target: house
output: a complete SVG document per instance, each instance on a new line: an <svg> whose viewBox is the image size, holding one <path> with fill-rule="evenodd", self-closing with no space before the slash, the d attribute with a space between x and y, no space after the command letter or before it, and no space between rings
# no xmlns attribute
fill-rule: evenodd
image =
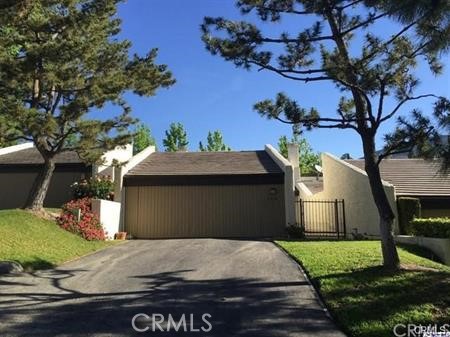
<svg viewBox="0 0 450 337"><path fill-rule="evenodd" d="M443 175L440 171L440 162L436 161L429 161L421 159L408 159L385 159L380 164L380 171L383 180L388 182L394 186L396 197L414 197L419 199L421 204L421 217L450 217L450 174ZM361 169L364 168L364 160L347 160L348 163Z"/></svg>
<svg viewBox="0 0 450 337"><path fill-rule="evenodd" d="M342 199L345 203L346 226L349 232L364 234L368 236L380 236L378 211L374 203L363 160L342 160L328 153L322 153L322 160L323 177L318 180L314 178L302 179L295 184L302 200L331 200ZM435 161L427 161L420 159L385 159L380 163L380 168L384 189L397 219L397 198L403 196L416 197L421 200L423 217L450 216L450 175L439 175L439 163ZM393 228L398 231L396 219ZM325 219L326 222L333 223L331 219Z"/></svg>
<svg viewBox="0 0 450 337"><path fill-rule="evenodd" d="M25 143L0 149L0 184L2 193L0 195L0 209L17 208L24 207L36 177L40 171L44 161L38 150L33 145L33 143ZM77 153L72 151L59 154L55 157L56 164L55 169L44 204L45 207L61 207L61 205L71 199L72 193L70 185L79 180L90 177L94 174L112 174L113 172L110 166L114 159L124 162L132 157L132 146L127 146L124 148L119 148L108 152L103 156L104 161L101 166L97 166L84 163L80 158Z"/></svg>
<svg viewBox="0 0 450 337"><path fill-rule="evenodd" d="M123 186L120 187L123 212L123 227L132 237L139 238L233 237L272 237L285 235L286 223L295 223L293 166L270 145L266 145L265 149L260 151L224 152L184 152L166 153L152 152L143 158L130 160L130 165L117 169L116 176L123 175Z"/></svg>

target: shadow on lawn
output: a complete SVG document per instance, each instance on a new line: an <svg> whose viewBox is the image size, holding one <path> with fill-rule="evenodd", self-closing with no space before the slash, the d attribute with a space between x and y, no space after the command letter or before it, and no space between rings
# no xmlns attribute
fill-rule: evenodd
<svg viewBox="0 0 450 337"><path fill-rule="evenodd" d="M357 336L371 336L376 337L391 336L393 326L398 323L431 324L448 324L450 317L450 273L439 271L402 271L395 273L385 271L382 267L372 267L347 273L333 274L313 279L314 284L320 287L333 315L346 326ZM370 324L374 321L382 324L375 324L371 331L365 330L363 334L354 333L357 329L365 324ZM386 320L395 318L396 322Z"/></svg>
<svg viewBox="0 0 450 337"><path fill-rule="evenodd" d="M42 259L38 257L34 257L33 259L28 261L22 262L22 264L23 268L27 271L41 270L53 268L56 266L54 264L46 260Z"/></svg>
<svg viewBox="0 0 450 337"><path fill-rule="evenodd" d="M258 279L242 278L231 278L216 280L191 280L182 275L190 270L183 270L147 275L132 276L128 278L135 290L124 289L119 292L85 293L68 288L63 281L79 275L83 270L56 270L46 273L45 277L49 279L49 288L39 292L27 290L0 295L0 331L2 335L29 335L36 336L63 335L77 336L86 335L129 336L134 334L131 325L132 317L139 313L153 314L158 313L167 318L169 313L177 320L185 313L189 327L189 315L194 314L194 328L207 327L200 318L205 312L213 316L209 319L214 329L209 333L195 332L193 336L286 336L306 330L305 336L329 332L334 327L326 319L324 312L318 307L310 304L311 298L305 298L305 305L299 307L297 299L290 294L290 290L295 290L299 287L308 287L307 282L264 282ZM183 332L154 332L148 331L147 334L163 336L191 335ZM10 322L3 326L1 322Z"/></svg>

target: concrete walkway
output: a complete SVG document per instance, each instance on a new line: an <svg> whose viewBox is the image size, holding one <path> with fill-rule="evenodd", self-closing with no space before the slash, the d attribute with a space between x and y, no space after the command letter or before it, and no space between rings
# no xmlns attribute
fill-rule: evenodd
<svg viewBox="0 0 450 337"><path fill-rule="evenodd" d="M298 266L271 242L257 241L204 239L131 241L63 265L56 269L18 276L0 276L0 336L128 336L132 335L149 336L309 336L344 336L327 316ZM131 322L135 316L135 327L146 332L136 333ZM180 325L177 333L173 322ZM160 327L171 331L160 332Z"/></svg>

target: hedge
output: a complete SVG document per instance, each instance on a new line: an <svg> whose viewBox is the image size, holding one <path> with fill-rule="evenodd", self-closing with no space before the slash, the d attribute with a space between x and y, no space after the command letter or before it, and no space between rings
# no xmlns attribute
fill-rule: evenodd
<svg viewBox="0 0 450 337"><path fill-rule="evenodd" d="M412 234L419 236L438 238L450 238L450 218L446 217L447 218L418 218L414 219L411 223Z"/></svg>
<svg viewBox="0 0 450 337"><path fill-rule="evenodd" d="M399 219L399 226L400 234L412 234L411 221L415 218L420 218L421 214L421 206L419 198L403 197L399 197L397 200L397 204Z"/></svg>

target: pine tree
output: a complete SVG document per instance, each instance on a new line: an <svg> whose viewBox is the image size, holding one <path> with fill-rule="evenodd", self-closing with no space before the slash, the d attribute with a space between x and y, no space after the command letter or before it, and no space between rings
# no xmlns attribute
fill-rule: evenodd
<svg viewBox="0 0 450 337"><path fill-rule="evenodd" d="M104 151L130 142L132 137L128 127L135 122L124 98L124 92L131 92L143 96L152 96L158 88L171 86L175 82L166 66L155 64L157 49L151 49L146 56L129 56L131 42L119 39L121 21L117 17L117 6L120 0L67 0L60 2L49 0L11 0L0 8L0 121L0 134L10 141L19 140L32 141L44 160L44 165L34 184L26 208L41 210L55 166L55 155L68 151L75 151L87 162L97 162ZM102 119L93 119L87 114L93 110L101 110L109 102L121 109L121 113L115 117L106 116Z"/></svg>
<svg viewBox="0 0 450 337"><path fill-rule="evenodd" d="M167 138L163 139L163 144L166 152L187 151L187 147L189 143L187 140L187 134L182 124L180 123L171 123L169 130L164 131Z"/></svg>
<svg viewBox="0 0 450 337"><path fill-rule="evenodd" d="M212 132L210 131L208 132L206 148L202 143L203 142L199 142L199 150L203 152L205 151L212 152L227 151L231 151L231 148L224 143L222 133L218 130Z"/></svg>
<svg viewBox="0 0 450 337"><path fill-rule="evenodd" d="M384 266L391 269L399 268L399 259L393 236L394 213L384 190L378 165L385 155L377 155L375 139L380 126L396 116L405 103L426 98L438 98L432 93L415 94L419 80L414 76L414 69L419 59L426 59L432 72L438 75L443 69L438 57L450 47L449 1L443 0L432 1L344 0L237 0L236 4L243 15L252 14L266 24L273 23L279 25L283 18L297 19L300 26L309 25L306 29L293 32L292 24L278 36L268 36L252 21L233 21L221 17L215 18L205 17L202 27L202 38L208 51L244 69L255 68L259 71L268 71L290 80L305 84L326 82L334 84L342 96L337 107L337 116L321 113L314 107L304 107L283 93L279 93L273 101L269 99L256 103L254 108L262 116L305 128L346 129L355 131L361 137L366 169L373 198L379 213L383 260ZM377 27L384 26L387 20L394 20L402 26L390 36L378 36L374 33ZM398 102L392 110L386 102L386 97L393 97ZM448 113L448 106L440 102L441 113ZM436 124L427 129L429 133L437 128ZM417 136L411 132L412 139Z"/></svg>
<svg viewBox="0 0 450 337"><path fill-rule="evenodd" d="M136 126L133 137L133 154L139 153L140 152L146 148L151 145L156 146L156 142L153 136L152 136L150 128L146 125L142 123L141 123Z"/></svg>

